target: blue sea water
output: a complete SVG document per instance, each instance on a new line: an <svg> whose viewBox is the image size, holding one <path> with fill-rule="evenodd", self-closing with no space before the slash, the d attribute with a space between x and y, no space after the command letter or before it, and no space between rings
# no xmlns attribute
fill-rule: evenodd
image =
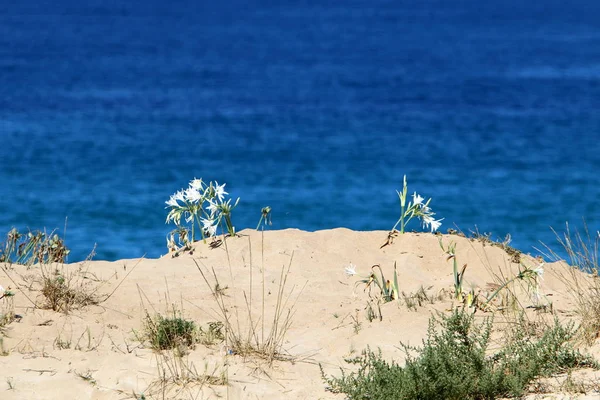
<svg viewBox="0 0 600 400"><path fill-rule="evenodd" d="M291 227L309 230L343 227L359 230L390 230L400 214L396 189L401 189L403 175L407 174L410 190L432 199L431 207L443 220L442 231L452 228L490 232L500 239L510 232L514 246L529 253L541 241L555 243L551 227L561 231L566 221L578 226L585 217L592 232L600 229L600 183L600 2L593 0L527 2L521 1L396 1L374 0L272 2L251 0L246 2L61 0L25 0L0 6L0 232L14 227L63 231L67 219L66 241L72 252L69 261L83 260L96 244L97 259L156 257L166 252L165 200L195 177L219 181L240 203L232 216L238 229L256 226L262 206L272 206L273 230Z"/></svg>

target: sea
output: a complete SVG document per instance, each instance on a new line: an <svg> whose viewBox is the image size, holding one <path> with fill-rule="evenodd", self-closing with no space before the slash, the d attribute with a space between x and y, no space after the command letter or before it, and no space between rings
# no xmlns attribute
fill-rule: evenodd
<svg viewBox="0 0 600 400"><path fill-rule="evenodd" d="M272 230L294 228L310 231L343 227L355 230L391 230L400 215L398 194L406 175L409 190L431 200L430 207L442 221L441 232L451 229L490 235L534 255L543 244L553 246L566 227L589 230L593 240L600 227L600 1L444 0L203 1L22 0L2 3L0 10L0 244L9 229L53 231L63 236L70 250L69 263L83 260L94 251L96 259L156 258L167 253L165 237L175 226L166 223L166 200L195 178L222 183L232 200L241 199L231 215L237 230L257 227L263 206L271 206ZM426 231L416 219L406 229Z"/></svg>

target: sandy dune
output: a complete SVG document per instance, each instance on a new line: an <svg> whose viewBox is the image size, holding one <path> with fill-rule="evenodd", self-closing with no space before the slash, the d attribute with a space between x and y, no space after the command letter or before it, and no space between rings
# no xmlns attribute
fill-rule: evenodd
<svg viewBox="0 0 600 400"><path fill-rule="evenodd" d="M42 308L46 300L40 291L41 267L6 266L0 273L0 285L13 289L15 313L21 318L6 327L2 347L6 355L0 358L0 391L2 399L116 399L139 398L198 399L223 397L233 399L344 399L343 395L328 393L320 374L319 363L328 374L337 374L340 367L348 368L343 358L359 353L368 346L381 348L387 357L402 361L403 353L398 348L398 342L420 345L431 316L459 305L452 299L453 269L439 245L440 238L447 244L454 240L459 265L467 264L464 289L489 294L490 284L499 283L492 275L503 273L507 278L517 274L519 266L513 256L501 248L455 235L437 236L425 233L408 233L395 238L390 245L380 248L387 238L387 232L357 232L344 229L311 232L289 230L260 232L246 230L217 247L201 242L195 244L193 254L167 255L159 259L123 260L113 262L97 261L43 267L48 275L56 267L62 276L105 301L74 310L67 314ZM142 340L146 315L173 315L173 310L206 329L208 322L222 320L215 301L197 266L211 277L213 269L224 292L231 319L246 333L250 307L259 340L268 336L272 323L282 269L289 270L283 292L286 303L283 316L292 305L291 325L284 338L282 353L291 359L270 363L259 358L232 354L225 341L209 345L197 344L180 360L187 365L193 365L200 376L227 377L228 385L193 382L168 382L175 374L167 368L180 365L170 350L161 356ZM375 264L380 265L389 280L396 263L400 290L408 296L423 288L431 299L409 308L404 301L394 301L381 305L382 320L368 321L366 310L370 292L355 282L368 276ZM519 296L523 307L552 304L552 309L527 309L532 319L551 318L551 311L562 319L575 318L574 305L564 284L557 276L566 271L565 266L546 263L539 302L523 291ZM521 263L534 268L540 265L540 260L521 254ZM351 263L356 266L357 276L347 276L343 270ZM476 318L492 315L479 310ZM493 306L499 308L502 295ZM559 398L573 398L568 395L555 395ZM264 321L263 316L263 281L264 285ZM589 351L599 353L593 346Z"/></svg>

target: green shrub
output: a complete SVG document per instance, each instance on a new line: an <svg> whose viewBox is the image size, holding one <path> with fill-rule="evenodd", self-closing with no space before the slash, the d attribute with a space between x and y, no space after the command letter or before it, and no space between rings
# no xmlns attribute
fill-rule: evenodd
<svg viewBox="0 0 600 400"><path fill-rule="evenodd" d="M430 321L426 339L419 348L402 345L407 355L406 364L402 366L384 359L380 350L376 353L368 349L358 357L345 361L358 366L358 371L348 374L343 371L341 377L327 377L322 370L323 378L331 391L346 394L349 399L489 399L522 395L533 380L542 376L546 376L578 366L591 366L597 368L598 364L590 358L582 355L567 343L573 335L572 326L563 327L556 320L553 327L547 330L538 341L524 334L518 334L513 341L499 352L491 356L487 355L492 323L488 318L481 325L474 324L473 317L463 311L455 310L451 315L438 320L434 318Z"/></svg>
<svg viewBox="0 0 600 400"><path fill-rule="evenodd" d="M194 322L183 319L174 315L170 318L166 318L160 315L155 318L146 315L145 325L146 335L153 349L158 350L171 349L182 345L188 347L193 345L196 341L197 334Z"/></svg>

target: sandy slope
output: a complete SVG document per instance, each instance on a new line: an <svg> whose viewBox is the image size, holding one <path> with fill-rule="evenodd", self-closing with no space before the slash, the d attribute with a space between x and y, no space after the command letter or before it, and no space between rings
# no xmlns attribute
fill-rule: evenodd
<svg viewBox="0 0 600 400"><path fill-rule="evenodd" d="M65 277L77 272L73 279L102 296L113 294L103 303L72 311L69 315L39 308L45 301L39 290L40 268L26 269L17 265L0 272L0 284L15 291L15 310L22 318L8 326L3 346L8 355L0 358L0 391L2 399L123 399L145 394L146 398L214 398L221 396L232 399L340 399L344 397L327 392L320 375L319 362L328 373L338 373L340 366L347 367L343 359L369 346L380 347L387 357L402 360L402 353L397 347L399 341L417 345L424 336L431 314L451 309L452 266L438 244L439 237L431 234L404 234L382 249L388 232L359 232L337 229L311 233L290 229L262 233L246 230L215 249L199 241L192 254L183 254L176 258L167 255L155 260L98 261L56 266ZM295 360L275 362L270 368L264 361L229 354L225 342L210 346L198 345L183 359L202 373L227 374L230 385L160 385L159 367L170 366L135 335L143 330L144 315L165 314L174 307L186 317L203 326L220 318L215 302L194 261L208 272L213 268L225 290L232 317L244 327L248 322L246 301L250 302L250 283L252 279L252 312L259 337L263 337L262 306L263 276L265 295L265 337L271 324L282 268L290 266L284 294L292 293L287 306L295 304L292 324L282 348ZM444 243L455 241L459 264L468 263L465 289L485 290L487 284L496 282L490 272L513 276L519 267L503 249L454 235L444 235ZM441 298L410 311L404 303L391 302L382 306L383 320L367 321L365 309L369 295L363 285L355 286L356 281L369 275L372 265L380 264L389 279L395 262L397 266L400 290L409 295L424 287L431 296ZM574 307L564 285L553 271L563 271L563 266L548 263L542 286L543 301L552 300L554 312L563 319L571 315ZM349 263L356 264L358 275L349 278L343 271ZM536 267L540 261L522 255L524 265ZM524 307L534 303L525 293L522 298Z"/></svg>

